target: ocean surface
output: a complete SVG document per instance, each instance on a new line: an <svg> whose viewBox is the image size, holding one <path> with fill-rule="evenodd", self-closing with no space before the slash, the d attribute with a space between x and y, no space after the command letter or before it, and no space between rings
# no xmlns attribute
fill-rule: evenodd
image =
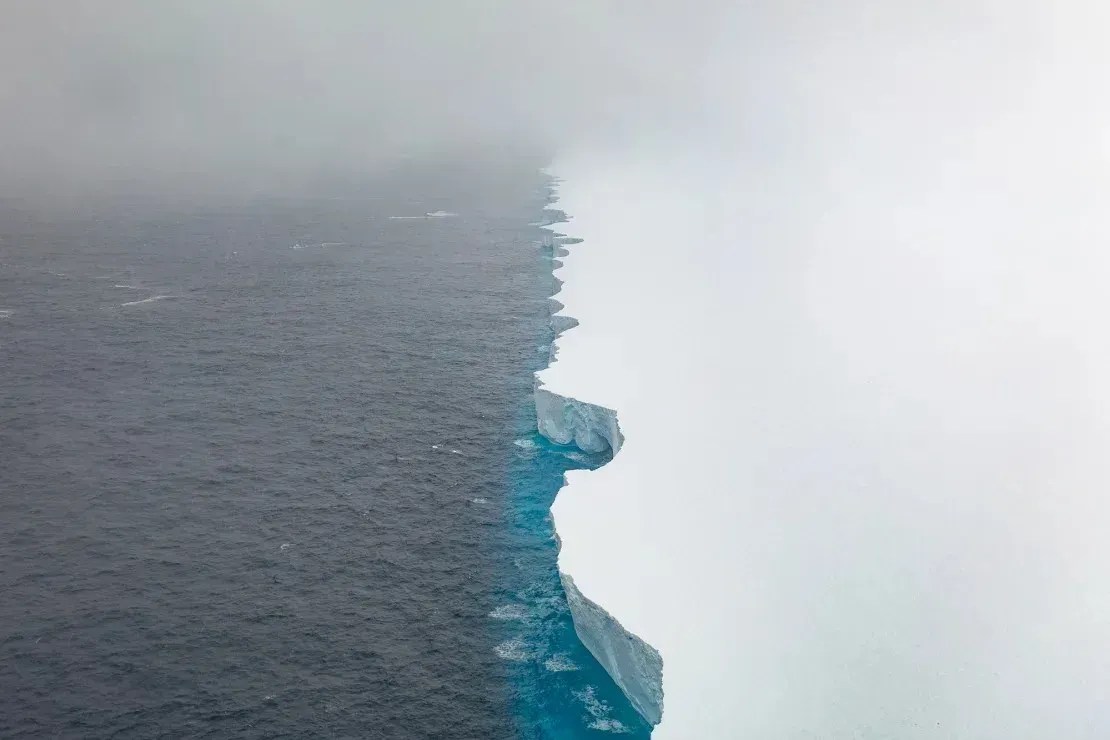
<svg viewBox="0 0 1110 740"><path fill-rule="evenodd" d="M537 438L531 402L532 373L547 363L550 341L551 249L542 245L548 183L529 167L431 167L404 169L364 182L327 183L304 195L205 202L134 196L50 204L0 203L0 737L515 738L646 737L649 730L575 636L555 566L557 547L547 510L567 469L605 462Z"/></svg>

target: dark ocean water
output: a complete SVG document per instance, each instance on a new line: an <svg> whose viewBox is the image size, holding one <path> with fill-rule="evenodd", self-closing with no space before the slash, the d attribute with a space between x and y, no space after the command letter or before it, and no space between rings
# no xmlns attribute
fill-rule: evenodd
<svg viewBox="0 0 1110 740"><path fill-rule="evenodd" d="M538 441L531 412L531 372L546 363L553 278L536 222L547 199L546 183L533 171L501 168L494 171L399 173L379 181L323 188L312 197L258 198L215 207L132 197L36 208L0 203L0 737L152 737L563 738L648 734L646 727L574 636L555 568L555 546L547 511L565 469L603 462ZM440 218L395 219L439 210L459 214Z"/></svg>

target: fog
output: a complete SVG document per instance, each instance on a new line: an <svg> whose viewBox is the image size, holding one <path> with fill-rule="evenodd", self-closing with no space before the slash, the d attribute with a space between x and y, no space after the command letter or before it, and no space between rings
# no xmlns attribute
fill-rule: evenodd
<svg viewBox="0 0 1110 740"><path fill-rule="evenodd" d="M701 50L699 118L684 139L564 150L556 162L571 234L586 239L568 257L560 299L582 324L562 339L558 362L545 378L552 390L617 409L627 441L612 463L596 472L574 474L553 508L563 548L560 561L583 592L663 653L664 711L657 738L1101 738L1109 735L1110 591L1106 588L1110 349L1103 324L1110 311L1110 235L1104 10L1091 4L851 4L756 12L739 5Z"/></svg>
<svg viewBox="0 0 1110 740"><path fill-rule="evenodd" d="M400 159L471 150L544 158L564 140L604 139L624 127L662 118L682 93L693 44L709 18L699 13L684 21L660 3L519 2L282 2L275 0L169 2L65 0L40 4L4 0L0 41L0 186L9 193L36 185L102 188L130 178L168 187L191 180L263 183L275 174L364 171Z"/></svg>

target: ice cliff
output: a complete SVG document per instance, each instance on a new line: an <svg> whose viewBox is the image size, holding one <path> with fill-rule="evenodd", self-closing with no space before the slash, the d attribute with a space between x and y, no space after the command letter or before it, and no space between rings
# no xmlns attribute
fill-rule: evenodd
<svg viewBox="0 0 1110 740"><path fill-rule="evenodd" d="M614 453L618 452L623 441L614 410L568 398L543 388L541 382L537 380L535 395L538 431L545 437L556 444L568 445L572 444L589 453L601 453L611 449Z"/></svg>
<svg viewBox="0 0 1110 740"><path fill-rule="evenodd" d="M663 702L662 689L662 658L657 650L626 630L605 610L582 595L568 574L561 575L577 633L582 642L612 677L639 713L652 725L658 724L662 717Z"/></svg>
<svg viewBox="0 0 1110 740"><path fill-rule="evenodd" d="M616 618L580 591L571 575L560 567L560 573L577 635L625 694L635 709L653 726L661 721L663 709L662 673L662 657L656 649L624 628ZM624 439L614 410L561 394L544 387L544 383L537 376L534 391L538 432L549 440L559 445L573 445L588 453L620 452ZM556 334L551 353L551 364L557 362L558 338L578 324L577 320L561 313L564 304L552 298L552 327ZM565 221L565 213L548 211L553 217L539 224L553 231L553 236L545 239L544 246L553 249L553 255L565 256L568 251L556 245L577 243L583 240L567 238L554 229L553 222ZM556 268L562 264L558 259L552 259ZM558 290L562 283L557 279Z"/></svg>

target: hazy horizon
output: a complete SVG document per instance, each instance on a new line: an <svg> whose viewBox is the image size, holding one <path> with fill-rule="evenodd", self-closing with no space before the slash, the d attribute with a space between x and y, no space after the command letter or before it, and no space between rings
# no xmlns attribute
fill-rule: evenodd
<svg viewBox="0 0 1110 740"><path fill-rule="evenodd" d="M0 38L0 190L9 194L58 187L94 192L115 182L139 181L157 187L189 182L260 186L274 179L369 171L403 160L465 150L545 158L565 143L607 139L617 131L658 127L685 88L694 43L712 14L691 15L688 23L662 22L666 4L597 4L581 1L560 5L538 2L289 4L259 0L230 4L210 0L152 4L133 0L108 4L78 1L29 4L7 0Z"/></svg>

